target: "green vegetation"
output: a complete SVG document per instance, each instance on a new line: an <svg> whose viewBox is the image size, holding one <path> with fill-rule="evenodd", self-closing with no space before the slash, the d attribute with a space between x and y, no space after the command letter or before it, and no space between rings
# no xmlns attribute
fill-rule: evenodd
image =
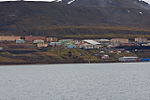
<svg viewBox="0 0 150 100"><path fill-rule="evenodd" d="M32 50L28 48L24 49L16 49L13 43L10 43L5 46L5 48L9 46L8 45L13 45L13 48L8 48L5 50L0 52L0 64L47 64L64 63L95 63L112 62L117 62L119 57L124 56L134 56L136 55L132 53L128 53L124 52L120 53L115 52L113 53L109 53L109 50L105 51L105 53L100 53L100 50L92 50L74 49L67 49L63 47L53 47L43 48L41 49L37 48L32 44L21 44L25 46L25 47L30 45L30 48L32 48ZM106 59L104 59L100 58L104 55L109 55L110 58ZM70 54L71 52L71 56Z"/></svg>

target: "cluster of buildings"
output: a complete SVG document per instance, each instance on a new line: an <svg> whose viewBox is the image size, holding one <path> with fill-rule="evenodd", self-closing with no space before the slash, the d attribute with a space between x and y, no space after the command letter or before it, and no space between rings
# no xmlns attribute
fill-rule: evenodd
<svg viewBox="0 0 150 100"><path fill-rule="evenodd" d="M119 54L123 52L129 53L131 52L124 48L118 49L118 47L140 47L140 48L149 47L150 50L150 42L149 38L135 38L129 39L121 38L97 39L62 39L55 37L38 36L34 36L30 35L31 36L0 36L0 43L4 44L10 42L10 43L23 44L35 44L37 48L55 47L68 48L75 48L87 50L92 49L99 49L99 53L103 55L101 59L108 59L109 57L108 53L109 54L113 54L111 53L118 54ZM137 61L139 60L135 57L127 57L123 58L120 58L119 61L125 61L132 60ZM0 51L4 50L3 49L2 45L0 48ZM142 60L145 61L145 60L146 59ZM136 48L132 48L134 49ZM107 54L106 52L107 50ZM148 60L150 60L149 58ZM147 62L147 59L146 60Z"/></svg>
<svg viewBox="0 0 150 100"><path fill-rule="evenodd" d="M56 47L61 47L59 46L63 47L72 48L89 49L98 49L103 47L110 48L121 46L150 46L150 40L147 38L140 38L128 39L120 38L104 39L84 39L82 40L78 39L80 40L70 39L59 39L55 37L38 36L34 36L30 35L32 36L0 36L0 42L10 41L11 42L13 41L17 43L32 43L36 44L37 47L49 47L47 46Z"/></svg>

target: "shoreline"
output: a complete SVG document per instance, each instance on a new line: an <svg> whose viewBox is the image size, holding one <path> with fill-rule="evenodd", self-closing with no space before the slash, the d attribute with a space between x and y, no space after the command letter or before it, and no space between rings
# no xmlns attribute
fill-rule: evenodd
<svg viewBox="0 0 150 100"><path fill-rule="evenodd" d="M123 63L121 64L128 63L148 63L148 61L146 62L147 61L143 62L101 62L91 63L83 62L79 63L81 62L77 63L6 63L8 64L4 63L0 63L0 67L1 66L5 65L3 66L7 65L5 66L9 65L13 65L11 66L16 65L45 65L49 64L50 65L54 65L67 64L111 64L115 63L118 64Z"/></svg>

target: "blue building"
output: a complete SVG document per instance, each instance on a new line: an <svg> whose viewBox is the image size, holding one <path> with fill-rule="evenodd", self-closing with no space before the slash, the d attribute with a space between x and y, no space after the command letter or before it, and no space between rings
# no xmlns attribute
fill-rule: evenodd
<svg viewBox="0 0 150 100"><path fill-rule="evenodd" d="M50 42L50 44L48 45L53 46L61 46L63 44L60 42Z"/></svg>
<svg viewBox="0 0 150 100"><path fill-rule="evenodd" d="M74 45L68 45L67 48L76 48L76 46Z"/></svg>
<svg viewBox="0 0 150 100"><path fill-rule="evenodd" d="M142 62L146 62L150 61L150 59L146 58L148 59L143 59L145 58L141 59Z"/></svg>

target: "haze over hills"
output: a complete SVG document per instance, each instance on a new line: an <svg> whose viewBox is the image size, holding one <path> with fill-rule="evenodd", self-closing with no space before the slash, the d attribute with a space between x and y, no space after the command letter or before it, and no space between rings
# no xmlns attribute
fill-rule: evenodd
<svg viewBox="0 0 150 100"><path fill-rule="evenodd" d="M0 2L0 32L1 34L5 33L9 34L26 35L30 34L35 35L41 34L48 35L58 35L84 34L94 34L119 33L149 33L150 31L146 29L150 26L150 7L148 3L142 1L134 0L77 0L70 2L72 0L63 0L60 2ZM135 30L129 29L133 27L135 28ZM142 28L142 31L137 29Z"/></svg>

